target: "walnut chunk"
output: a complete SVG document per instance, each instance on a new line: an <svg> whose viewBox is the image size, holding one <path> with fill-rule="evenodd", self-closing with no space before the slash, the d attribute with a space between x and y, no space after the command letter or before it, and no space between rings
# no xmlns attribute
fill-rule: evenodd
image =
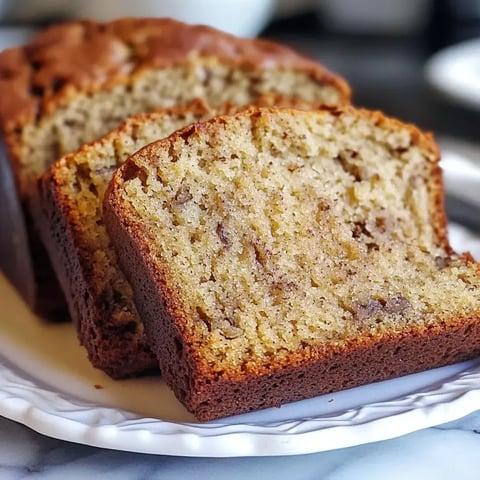
<svg viewBox="0 0 480 480"><path fill-rule="evenodd" d="M244 334L243 330L234 324L233 320L227 318L223 318L213 317L206 313L202 307L196 306L196 311L198 318L204 325L206 329L206 331L211 332L218 331L225 339L231 340L239 337Z"/></svg>
<svg viewBox="0 0 480 480"><path fill-rule="evenodd" d="M318 210L321 212L326 212L330 210L332 208L326 199L320 199L317 204Z"/></svg>
<svg viewBox="0 0 480 480"><path fill-rule="evenodd" d="M229 237L229 235L226 229L222 223L218 223L216 230L216 233L223 244L227 247L231 245L231 241Z"/></svg>
<svg viewBox="0 0 480 480"><path fill-rule="evenodd" d="M341 166L344 171L349 174L353 177L355 181L359 182L365 180L369 178L369 173L366 167L360 163L359 158L360 156L358 152L350 149L346 149L339 152L335 159Z"/></svg>
<svg viewBox="0 0 480 480"><path fill-rule="evenodd" d="M384 233L386 232L387 228L387 219L383 217L377 217L375 220L375 226L378 231L383 234Z"/></svg>
<svg viewBox="0 0 480 480"><path fill-rule="evenodd" d="M449 257L436 256L434 259L435 265L436 265L438 269L443 269L448 267L451 263L451 258Z"/></svg>
<svg viewBox="0 0 480 480"><path fill-rule="evenodd" d="M366 304L358 303L360 302L354 302L353 307L353 315L355 320L360 321L364 321L368 319L378 313L382 311L383 307L382 303L378 299L370 298Z"/></svg>
<svg viewBox="0 0 480 480"><path fill-rule="evenodd" d="M384 306L385 313L392 314L402 313L411 307L411 303L401 294L398 294L388 298Z"/></svg>
<svg viewBox="0 0 480 480"><path fill-rule="evenodd" d="M193 197L189 190L188 186L184 185L181 185L178 189L175 195L175 204L178 205L182 205L191 200Z"/></svg>
<svg viewBox="0 0 480 480"><path fill-rule="evenodd" d="M263 245L258 242L250 242L250 248L254 258L257 265L263 268L266 268L272 255L271 251L269 250Z"/></svg>
<svg viewBox="0 0 480 480"><path fill-rule="evenodd" d="M290 293L298 289L297 283L286 279L282 280L276 281L272 283L270 289L270 293L273 299L275 305L282 301L287 299Z"/></svg>
<svg viewBox="0 0 480 480"><path fill-rule="evenodd" d="M365 221L357 221L353 223L352 232L352 237L357 239L363 236L371 237L369 236L371 236L369 231L367 230Z"/></svg>
<svg viewBox="0 0 480 480"><path fill-rule="evenodd" d="M375 216L367 220L366 225L366 229L371 233L374 238L378 239L382 239L385 235L390 233L394 228L394 222L387 214L384 210L379 210Z"/></svg>
<svg viewBox="0 0 480 480"><path fill-rule="evenodd" d="M358 321L365 321L372 317L385 314L389 315L402 313L411 307L410 301L400 294L387 297L386 300L382 298L371 298L366 302L353 302L353 311L352 311L354 319Z"/></svg>

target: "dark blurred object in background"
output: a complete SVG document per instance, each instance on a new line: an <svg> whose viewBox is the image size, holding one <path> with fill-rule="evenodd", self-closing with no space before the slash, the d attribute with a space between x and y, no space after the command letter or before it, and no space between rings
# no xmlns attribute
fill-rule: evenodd
<svg viewBox="0 0 480 480"><path fill-rule="evenodd" d="M329 14L326 15L325 5L335 3L339 10L338 0L316 0L316 8L275 20L262 35L289 44L322 62L328 67L344 76L352 86L354 104L373 109L379 109L388 114L416 124L437 134L445 134L478 142L479 111L461 107L434 93L424 78L424 68L427 61L435 51L457 42L480 36L480 0L411 0L394 0L397 4L389 13L394 15L396 9L417 2L424 3L417 13L423 17L413 21L411 16L405 16L396 28L383 28L379 22L370 28L358 27L353 20L336 22L330 6ZM340 3L355 2L357 11L361 8L372 8L374 4L385 9L393 0L341 0ZM368 9L356 18L368 18ZM391 19L382 25L392 25L396 22ZM383 10L383 19L387 18L388 11Z"/></svg>
<svg viewBox="0 0 480 480"><path fill-rule="evenodd" d="M360 34L394 36L407 35L414 35L424 31L429 19L433 0L317 0L315 4L317 13L327 31L348 34Z"/></svg>
<svg viewBox="0 0 480 480"><path fill-rule="evenodd" d="M431 51L436 51L450 45L474 38L480 37L480 0L434 0L432 7L431 19L428 31L429 44Z"/></svg>

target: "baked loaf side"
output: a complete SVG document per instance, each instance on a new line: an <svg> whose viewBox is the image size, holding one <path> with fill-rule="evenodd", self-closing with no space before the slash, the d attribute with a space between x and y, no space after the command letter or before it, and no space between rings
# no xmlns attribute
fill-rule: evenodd
<svg viewBox="0 0 480 480"><path fill-rule="evenodd" d="M455 255L447 243L438 150L430 136L381 114L347 108L308 112L268 109L253 110L191 126L137 152L115 174L105 197L105 220L120 261L133 288L136 302L166 381L186 407L201 420L214 419L442 365L480 355L480 270L468 255Z"/></svg>
<svg viewBox="0 0 480 480"><path fill-rule="evenodd" d="M80 341L86 348L91 363L116 378L129 376L147 371L159 365L148 348L148 343L134 303L131 289L119 267L103 222L102 207L103 195L115 169L123 163L128 156L147 144L164 137L184 126L197 121L208 119L219 113L226 114L239 108L228 104L216 110L211 109L204 101L197 100L188 105L169 108L131 118L105 137L82 147L78 152L67 155L52 165L40 179L39 198L34 203L35 223L48 252L68 303L70 314L77 327ZM298 108L313 108L312 104L275 95L264 95L255 102L260 105L294 105Z"/></svg>
<svg viewBox="0 0 480 480"><path fill-rule="evenodd" d="M215 107L228 102L245 105L263 93L270 92L331 104L349 102L350 90L344 81L321 66L288 48L266 40L240 39L208 27L187 25L170 19L136 19L130 18L107 23L80 21L54 26L41 33L27 46L8 50L0 54L0 126L5 131L22 199L29 193L33 180L61 155L75 150L82 144L104 135L117 126L129 115L184 103L202 97Z"/></svg>

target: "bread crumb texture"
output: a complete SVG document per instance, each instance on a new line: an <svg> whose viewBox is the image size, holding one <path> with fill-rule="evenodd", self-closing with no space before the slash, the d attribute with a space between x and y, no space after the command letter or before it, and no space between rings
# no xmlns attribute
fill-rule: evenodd
<svg viewBox="0 0 480 480"><path fill-rule="evenodd" d="M68 227L74 236L79 251L78 254L85 276L90 279L90 295L104 299L102 304L108 307L104 315L111 315L114 323L140 322L134 304L130 286L117 265L116 257L103 221L102 204L105 191L116 168L124 163L128 156L147 144L164 137L178 129L198 120L210 118L214 112L204 104L198 102L187 106L136 117L128 120L105 138L82 147L80 151L66 156L54 165L48 175L53 175L58 191L57 202L63 206L67 213ZM75 316L80 324L85 313L79 312ZM144 331L140 323L139 328Z"/></svg>
<svg viewBox="0 0 480 480"><path fill-rule="evenodd" d="M334 104L340 101L338 91L333 87L328 85L320 87L304 73L291 71L264 71L260 80L254 82L251 78L255 72L243 72L211 60L205 62L203 67L193 68L192 65L145 72L131 85L119 85L107 91L102 91L91 94L78 94L62 108L55 110L39 123L28 124L22 129L20 141L22 148L20 159L20 167L27 184L44 171L51 163L62 155L76 150L80 145L106 134L115 128L127 117L137 113L151 111L157 108L184 104L196 98L204 98L211 106L219 106L227 102L243 105L255 100L260 94L268 92L275 87L272 91L294 96L300 95L306 100Z"/></svg>
<svg viewBox="0 0 480 480"><path fill-rule="evenodd" d="M194 125L134 155L117 174L115 195L142 241L147 244L150 258L162 280L165 295L174 290L183 318L177 318L189 347L214 374L254 372L258 365L280 362L294 352L342 346L357 338L378 338L425 329L479 313L480 307L480 277L477 264L451 252L434 227L444 213L434 211L442 188L438 181L438 153L431 139L413 128L374 114L352 109L311 112L263 109Z"/></svg>

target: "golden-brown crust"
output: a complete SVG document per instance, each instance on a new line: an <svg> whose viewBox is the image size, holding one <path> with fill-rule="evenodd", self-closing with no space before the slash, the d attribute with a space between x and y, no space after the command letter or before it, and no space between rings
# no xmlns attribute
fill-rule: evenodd
<svg viewBox="0 0 480 480"><path fill-rule="evenodd" d="M59 191L57 179L46 174L39 182L38 198L34 212L36 220L42 218L41 222L35 222L42 239L51 239L45 245L68 304L70 315L75 324L80 342L85 348L89 359L93 366L102 370L113 378L124 378L149 372L158 371L158 363L155 359L146 336L133 330L132 326L124 323L116 324L110 318L111 313L99 297L93 294L91 280L86 272L82 260L86 259L77 249L82 247L75 244L75 237L69 229L66 220L69 216L71 206L58 203L56 196Z"/></svg>
<svg viewBox="0 0 480 480"><path fill-rule="evenodd" d="M168 272L157 261L149 240L142 232L142 226L138 219L132 219L121 199L124 178L129 178L141 166L142 158L155 157L155 152L180 137L185 139L210 130L214 132L218 125L230 121L228 117L218 117L206 123L195 124L181 130L166 139L147 146L127 161L115 174L105 196L104 217L124 270L133 287L137 303L154 351L159 359L166 382L173 387L176 395L198 419L205 421L297 400L411 373L475 357L480 354L480 311L474 313L468 318L452 319L427 326L407 327L402 331L389 334L368 334L344 344L332 345L328 348L304 347L281 358L249 364L227 370L217 371L202 358L177 293L168 283ZM412 142L429 152L434 184L430 193L432 211L434 231L439 244L449 249L445 233L445 214L443 210L441 175L438 166L439 154L431 136L423 133L415 127L387 118L379 112L357 111L357 115L368 118L380 125L394 130L400 126L409 130ZM239 113L235 116L251 116L268 114L275 109L251 109ZM351 107L329 108L323 111L339 115L352 111Z"/></svg>
<svg viewBox="0 0 480 480"><path fill-rule="evenodd" d="M87 254L82 254L82 245L78 245L71 223L75 221L75 215L70 204L62 201L62 192L56 177L50 174L39 179L38 198L35 204L34 215L35 225L43 240L49 240L44 243L61 287L65 295L71 317L77 329L78 338L87 351L89 359L93 366L104 371L113 378L124 378L159 369L145 335L133 330L131 325L112 322L110 317L111 313L98 296L94 296L95 289L92 278L84 264Z"/></svg>
<svg viewBox="0 0 480 480"><path fill-rule="evenodd" d="M193 26L169 19L143 19L125 18L109 23L102 23L86 20L56 25L38 34L28 45L3 51L0 56L0 125L4 131L10 132L34 120L38 112L49 111L79 91L88 93L120 83L128 83L143 70L162 68L179 64L196 57L215 57L238 68L247 70L270 69L293 69L305 72L320 83L330 84L340 91L345 102L349 102L350 90L345 81L318 64L286 47L267 40L251 39L240 39L206 26Z"/></svg>

